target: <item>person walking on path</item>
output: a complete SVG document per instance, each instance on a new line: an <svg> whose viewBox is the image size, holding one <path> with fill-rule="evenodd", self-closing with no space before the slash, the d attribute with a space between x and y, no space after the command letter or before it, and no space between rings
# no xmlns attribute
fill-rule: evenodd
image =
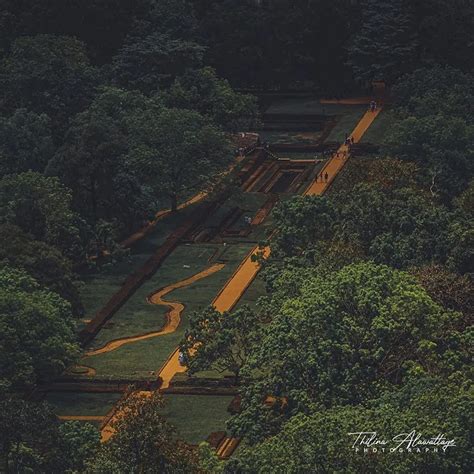
<svg viewBox="0 0 474 474"><path fill-rule="evenodd" d="M325 174L325 182L327 183L328 182L328 178L329 176L327 172Z"/></svg>

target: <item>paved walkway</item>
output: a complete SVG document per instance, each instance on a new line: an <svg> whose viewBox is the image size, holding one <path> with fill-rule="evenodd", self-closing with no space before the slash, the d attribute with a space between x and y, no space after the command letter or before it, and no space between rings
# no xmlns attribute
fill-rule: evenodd
<svg viewBox="0 0 474 474"><path fill-rule="evenodd" d="M350 155L350 151L347 145L341 145L338 150L328 161L321 170L319 174L323 173L323 179L318 177L308 188L303 195L321 195L325 192L339 172L344 166ZM354 138L354 142L358 143L367 130L379 114L381 110L379 107L375 112L367 111L361 119L350 136ZM328 176L327 182L325 179L326 172Z"/></svg>

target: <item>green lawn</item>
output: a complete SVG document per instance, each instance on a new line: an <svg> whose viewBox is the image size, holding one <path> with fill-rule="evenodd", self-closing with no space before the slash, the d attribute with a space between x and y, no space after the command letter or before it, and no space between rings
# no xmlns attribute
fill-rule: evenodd
<svg viewBox="0 0 474 474"><path fill-rule="evenodd" d="M97 369L96 377L104 379L116 377L129 377L137 380L146 379L156 379L156 373L177 346L184 333L188 322L187 318L190 312L203 309L210 304L251 248L253 244L234 244L236 245L219 246L221 252L217 260L227 263L223 269L187 287L176 290L168 295L170 299L184 303L187 308L183 311L181 324L177 331L171 334L124 345L116 350L106 353L84 358L80 363ZM203 261L209 253L210 245L193 245L191 246L180 246L165 262L160 273L155 275L145 286L149 288L159 288L163 286L163 275L167 275L167 281L178 281L207 267L209 264L203 262L203 267L197 268L196 256L191 256L191 252L195 253L199 248L203 253ZM136 335L134 323L128 318L130 329L127 335ZM195 265L194 270L182 268L183 261L187 264ZM157 314L160 309L156 306Z"/></svg>
<svg viewBox="0 0 474 474"><path fill-rule="evenodd" d="M159 289L198 273L210 265L209 261L219 247L203 244L205 245L182 245L177 247L151 279L144 283L112 318L97 335L91 343L89 348L97 348L114 339L159 330L165 322L165 314L167 310L166 306L148 304L147 296Z"/></svg>
<svg viewBox="0 0 474 474"><path fill-rule="evenodd" d="M322 135L322 131L292 131L286 130L284 131L259 131L262 140L270 143L271 144L306 144L310 145L318 143Z"/></svg>
<svg viewBox="0 0 474 474"><path fill-rule="evenodd" d="M241 298L236 306L236 308L242 307L243 305L247 305L251 307L255 307L257 302L260 297L266 295L265 284L262 278L258 275L248 288Z"/></svg>
<svg viewBox="0 0 474 474"><path fill-rule="evenodd" d="M378 116L369 128L362 138L361 143L370 143L376 145L382 145L387 136L388 133L393 126L396 122L396 118L394 113L390 109L386 110L384 109Z"/></svg>
<svg viewBox="0 0 474 474"><path fill-rule="evenodd" d="M335 142L340 143L344 142L346 133L350 135L366 111L368 106L362 105L353 105L351 106L345 106L345 111L341 114L339 119L337 123L327 138L325 142Z"/></svg>
<svg viewBox="0 0 474 474"><path fill-rule="evenodd" d="M85 307L87 317L92 317L108 300L115 292L119 290L127 276L135 271L142 266L145 262L177 227L188 217L193 210L192 206L183 210L172 216L169 216L159 222L151 233L132 247L130 256L122 261L112 265L107 265L103 266L100 272L83 276L84 283L81 289L81 300Z"/></svg>
<svg viewBox="0 0 474 474"><path fill-rule="evenodd" d="M319 98L313 98L307 97L305 98L292 98L276 100L266 109L265 113L272 114L305 114L326 115L330 116L339 115L343 115L355 107L366 109L367 106L350 105L340 104L321 104Z"/></svg>
<svg viewBox="0 0 474 474"><path fill-rule="evenodd" d="M82 392L78 393L70 392L47 392L45 399L53 408L57 416L105 416L112 408L117 401L121 398L122 394L118 393L88 393Z"/></svg>
<svg viewBox="0 0 474 474"><path fill-rule="evenodd" d="M192 444L197 444L205 440L211 432L220 431L225 431L225 424L227 419L232 415L226 410L233 398L232 396L193 395L171 395L164 395L166 404L163 409L163 414L170 423L176 427L178 436L185 441Z"/></svg>

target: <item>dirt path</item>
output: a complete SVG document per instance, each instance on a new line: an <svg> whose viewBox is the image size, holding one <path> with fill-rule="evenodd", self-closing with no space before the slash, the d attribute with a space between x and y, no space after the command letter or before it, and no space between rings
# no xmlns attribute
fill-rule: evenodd
<svg viewBox="0 0 474 474"><path fill-rule="evenodd" d="M113 351L126 344L132 343L169 334L175 332L179 325L181 320L181 314L184 308L183 304L179 302L169 302L161 299L167 294L179 288L185 287L216 272L221 270L225 265L220 263L217 263L194 275L188 278L175 283L157 291L148 297L149 303L153 304L166 306L169 308L166 314L167 322L161 330L146 333L134 336L130 336L113 340L102 347L98 349L86 352L84 355L89 357Z"/></svg>
<svg viewBox="0 0 474 474"><path fill-rule="evenodd" d="M103 421L105 417L103 416L88 416L73 415L69 416L58 416L59 419L63 421Z"/></svg>
<svg viewBox="0 0 474 474"><path fill-rule="evenodd" d="M323 173L323 179L317 178L308 188L305 192L304 195L321 195L325 192L339 172L344 166L350 155L350 151L347 145L341 145L336 153L328 161L322 169L319 174ZM379 108L374 112L367 111L359 122L350 136L354 138L354 142L358 143L364 134L382 110ZM326 182L325 176L326 172L328 174L328 178Z"/></svg>

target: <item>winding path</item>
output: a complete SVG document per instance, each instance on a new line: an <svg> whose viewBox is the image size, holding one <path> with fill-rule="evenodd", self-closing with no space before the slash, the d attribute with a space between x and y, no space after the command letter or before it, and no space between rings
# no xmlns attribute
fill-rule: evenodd
<svg viewBox="0 0 474 474"><path fill-rule="evenodd" d="M190 277L170 285L151 294L148 298L148 302L152 304L166 306L169 308L166 314L167 320L163 328L158 331L150 332L134 336L130 336L113 340L98 349L87 352L83 355L89 357L113 351L126 344L132 343L169 334L175 332L179 325L181 320L181 314L184 309L184 305L179 302L169 302L162 299L165 295L179 288L185 287L216 272L221 270L225 265L221 263L217 263Z"/></svg>

